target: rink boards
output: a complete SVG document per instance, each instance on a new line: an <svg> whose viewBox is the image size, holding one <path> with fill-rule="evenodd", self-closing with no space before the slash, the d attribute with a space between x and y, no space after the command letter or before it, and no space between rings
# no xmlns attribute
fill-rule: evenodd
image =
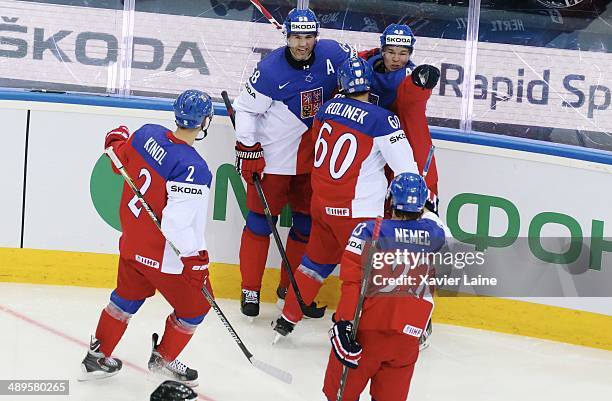
<svg viewBox="0 0 612 401"><path fill-rule="evenodd" d="M608 185L612 171L608 155L589 152L574 152L568 148L548 146L538 150L538 143L512 140L494 147L476 134L462 139L448 130L434 130L440 181L441 214L459 239L463 233L485 233L487 253L509 261L503 268L511 269L513 248L494 247L495 238L507 238L516 230L517 243L545 219L542 236L565 237L579 229L584 244L579 255L586 268L579 277L571 276L568 268L533 258L534 267L548 269L563 287L563 295L522 302L507 294L502 297L438 297L435 319L441 322L538 337L612 350L612 309L607 300L612 283L612 251L606 238L612 237L612 216ZM104 132L120 124L125 124L132 130L151 122L174 127L167 102L154 102L90 100L76 96L56 96L58 102L90 103L91 105L8 100L0 101L0 117L4 123L3 156L0 160L0 168L4 173L4 190L0 202L0 276L2 281L102 287L114 287L117 245L119 236L116 201L121 179L110 173L108 163L101 153ZM240 235L244 222L244 186L232 169L234 136L228 118L217 115L207 137L196 146L207 161L214 175L207 233L215 290L218 297L237 298L239 293L238 251ZM273 292L277 282L279 259L277 252L271 247L264 287L264 300L274 301ZM338 279L333 275L318 298L333 307L337 299ZM281 237L287 235L287 216L281 219Z"/></svg>

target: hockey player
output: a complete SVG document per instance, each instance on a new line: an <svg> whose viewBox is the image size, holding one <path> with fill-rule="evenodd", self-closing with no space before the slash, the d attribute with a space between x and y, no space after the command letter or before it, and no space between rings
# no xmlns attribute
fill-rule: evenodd
<svg viewBox="0 0 612 401"><path fill-rule="evenodd" d="M429 65L421 65L417 67L411 60L416 40L411 29L407 25L391 24L385 29L380 37L381 48L360 52L359 55L367 60L373 68L374 72L371 91L372 101L380 106L390 110L397 114L411 146L415 161L422 173L432 142L425 113L427 103L438 81L440 73L436 67ZM437 196L438 192L438 176L434 157L431 164L426 180L429 189ZM432 197L426 207L431 210L437 212L437 197Z"/></svg>
<svg viewBox="0 0 612 401"><path fill-rule="evenodd" d="M111 294L109 303L101 313L95 335L91 340L88 352L82 363L83 380L102 378L114 375L122 368L122 361L111 356L127 327L130 319L139 309L147 298L159 291L175 310L166 318L164 335L158 344L158 334L153 333L153 349L148 365L150 370L192 386L197 385L198 371L189 368L176 358L188 343L197 327L203 320L210 308L201 291L204 284L212 292L208 278L208 255L204 236L207 216L207 208L212 175L206 163L192 145L203 130L204 136L213 116L212 100L207 94L197 90L186 90L175 100L174 106L177 128L174 132L160 125L146 124L130 135L126 126L121 126L106 134L104 146L112 148L126 168L155 214L161 221L162 235L126 183L124 187L120 205L120 218L123 232L119 244L120 254L118 268L117 286ZM165 238L174 244L180 251L180 257L175 254Z"/></svg>
<svg viewBox="0 0 612 401"><path fill-rule="evenodd" d="M414 273L416 266L395 265L395 271L400 270L405 277L412 277L416 280L397 287L393 284L385 286L384 277L390 278L391 274L383 274L384 270L379 266L371 273L355 341L350 339L363 276L364 255L369 254L369 240L372 236L374 220L356 225L342 257L340 276L342 281L341 296L334 318L335 324L329 332L332 345L325 376L323 391L329 401L336 401L343 365L349 368L343 399L347 401L357 400L369 380L371 400L406 401L413 371L419 352L419 337L425 329L433 308L433 301L429 287L421 283L420 275L428 277L430 273L422 263L420 273ZM407 250L417 257L411 260L422 262L423 253L436 252L445 244L446 229L435 214L423 208L429 194L424 180L419 174L403 173L394 178L388 190L391 199L392 217L382 221L376 252L391 252Z"/></svg>
<svg viewBox="0 0 612 401"><path fill-rule="evenodd" d="M329 100L318 112L312 129L313 135L317 135L312 176L313 193L311 210L313 217L312 233L300 265L296 273L296 280L306 304L314 299L324 281L340 261L342 250L356 224L383 213L387 182L383 168L387 164L396 172L418 172L404 133L400 127L399 119L391 112L368 102L372 73L371 65L359 57L353 57L340 66L338 74L338 87L344 96ZM277 320L274 329L279 335L284 336L291 332L302 316L294 291L290 287L281 316Z"/></svg>
<svg viewBox="0 0 612 401"><path fill-rule="evenodd" d="M303 254L311 230L310 205L311 192L310 179L313 143L309 130L315 115L324 102L331 98L337 84L336 69L350 54L350 48L333 40L317 39L319 22L314 13L308 10L291 10L284 23L287 45L273 51L259 62L254 72L233 104L236 114L236 166L247 184L247 206L249 210L242 235L239 255L242 280L241 310L244 315L252 317L259 315L259 300L263 274L267 258L271 232L263 212L263 207L253 184L253 175L257 174L261 179L262 186L275 220L287 202L292 208L292 225L286 242L286 251L290 265L295 269ZM281 278L277 292L280 298L284 297L289 282L285 269L281 269Z"/></svg>
<svg viewBox="0 0 612 401"><path fill-rule="evenodd" d="M426 118L426 107L433 88L437 85L441 72L435 67L427 64L416 66L411 59L417 39L408 25L398 24L389 24L380 36L380 47L368 51L360 52L360 56L366 58L373 68L374 72L372 87L372 98L377 104L394 112L398 115L410 143L415 160L422 173L432 141ZM430 192L430 196L426 203L426 208L438 214L438 176L435 156L431 162L426 181ZM431 322L421 339L422 349L428 346L427 340L432 331ZM393 174L387 171L387 176L390 180Z"/></svg>

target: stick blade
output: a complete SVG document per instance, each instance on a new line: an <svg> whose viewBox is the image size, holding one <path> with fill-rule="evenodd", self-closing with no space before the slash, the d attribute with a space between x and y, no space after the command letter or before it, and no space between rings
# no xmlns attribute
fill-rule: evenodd
<svg viewBox="0 0 612 401"><path fill-rule="evenodd" d="M292 383L292 375L286 371L264 362L256 359L252 357L250 360L253 366L269 375L274 377L283 382L290 384Z"/></svg>
<svg viewBox="0 0 612 401"><path fill-rule="evenodd" d="M326 310L327 306L317 307L315 303L314 302L309 306L305 306L301 307L302 311L302 312L306 317L315 319L319 319L323 317L324 317Z"/></svg>

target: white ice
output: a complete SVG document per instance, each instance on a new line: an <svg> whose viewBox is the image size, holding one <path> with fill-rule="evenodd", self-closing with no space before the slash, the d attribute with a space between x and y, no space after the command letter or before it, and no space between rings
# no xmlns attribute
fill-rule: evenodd
<svg viewBox="0 0 612 401"><path fill-rule="evenodd" d="M0 283L0 379L70 379L70 396L0 396L0 400L35 401L67 400L102 401L127 400L148 400L151 392L162 380L147 373L146 368L151 346L150 339L153 332L163 333L164 319L171 309L160 295L148 300L132 320L114 355L124 361L124 368L118 375L104 380L85 382L76 382L89 337L94 331L100 311L108 301L110 290L68 287ZM439 324L435 324L431 347L420 355L408 400L415 401L492 401L569 401L595 399L609 399L612 395L612 352L523 337ZM293 373L294 383L289 385L277 381L251 366L213 312L209 314L179 359L200 371L200 386L196 388L202 400L228 401L299 400L324 400L321 390L326 363L330 348L326 333L330 323L329 316L317 321L303 321L285 341L272 346L273 333L269 324L279 313L273 304L265 304L259 317L252 325L240 316L238 302L220 299L219 304L242 339L257 358ZM370 400L365 392L360 400Z"/></svg>

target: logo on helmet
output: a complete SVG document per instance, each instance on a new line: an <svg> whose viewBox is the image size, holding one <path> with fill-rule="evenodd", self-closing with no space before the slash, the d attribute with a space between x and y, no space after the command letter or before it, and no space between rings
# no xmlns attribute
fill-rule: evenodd
<svg viewBox="0 0 612 401"><path fill-rule="evenodd" d="M317 26L316 22L291 22L290 26L290 30L292 33L297 32L317 32Z"/></svg>
<svg viewBox="0 0 612 401"><path fill-rule="evenodd" d="M412 46L412 37L410 36L394 35L387 35L385 41L386 45Z"/></svg>

